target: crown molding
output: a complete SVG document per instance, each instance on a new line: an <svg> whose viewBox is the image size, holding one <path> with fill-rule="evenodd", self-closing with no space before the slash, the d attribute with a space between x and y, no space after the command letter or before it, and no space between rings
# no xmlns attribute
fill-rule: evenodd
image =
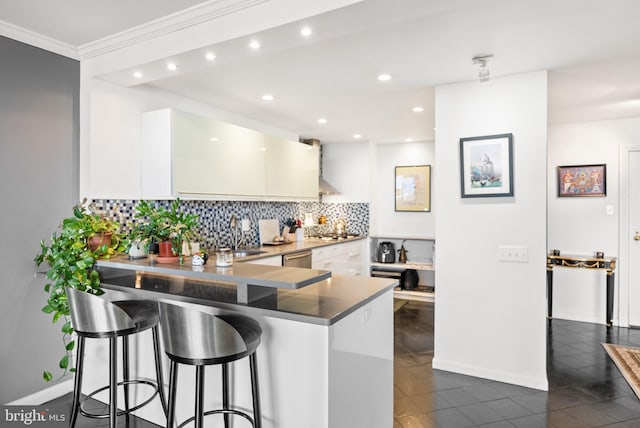
<svg viewBox="0 0 640 428"><path fill-rule="evenodd" d="M26 29L4 21L0 20L0 35L7 37L32 46L50 51L60 55L68 57L76 60L80 60L79 50L75 47L71 45Z"/></svg>
<svg viewBox="0 0 640 428"><path fill-rule="evenodd" d="M177 12L104 38L82 45L78 48L79 58L84 60L133 45L167 34L171 33L209 21L267 2L271 0L212 0L205 3L182 10Z"/></svg>

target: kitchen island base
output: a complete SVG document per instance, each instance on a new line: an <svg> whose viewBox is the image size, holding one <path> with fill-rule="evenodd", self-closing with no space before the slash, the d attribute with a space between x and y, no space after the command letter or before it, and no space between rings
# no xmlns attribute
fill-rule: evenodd
<svg viewBox="0 0 640 428"><path fill-rule="evenodd" d="M393 425L393 293L390 288L331 325L324 325L297 321L274 316L250 315L259 322L263 331L262 341L257 352L263 423L264 428L350 428L354 427L389 428ZM241 410L252 411L251 386L248 367L240 366L249 362L243 360L230 365L231 402ZM177 403L176 416L180 421L193 414L194 402L195 369L182 366L177 395L183 398ZM151 336L143 334L130 344L140 358L131 367L132 374L144 378L154 378ZM206 369L206 384L211 385L205 392L205 408L217 408L221 406L221 369L214 366ZM105 366L107 359L107 344L99 343L87 350L86 365ZM166 423L161 407L157 405L138 410L135 415L162 426ZM234 313L214 306L178 301L181 305L192 306L212 314ZM169 299L169 295L136 289L129 294L141 298ZM85 377L87 388L104 383L102 376ZM146 392L141 388L132 388L135 399L142 399ZM168 379L168 361L164 360L165 379ZM237 421L236 426L243 426L244 421ZM109 401L106 395L97 399ZM351 278L343 277L345 283Z"/></svg>

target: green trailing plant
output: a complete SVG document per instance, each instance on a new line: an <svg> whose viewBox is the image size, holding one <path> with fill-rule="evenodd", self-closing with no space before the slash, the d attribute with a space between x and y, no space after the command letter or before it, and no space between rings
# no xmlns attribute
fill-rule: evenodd
<svg viewBox="0 0 640 428"><path fill-rule="evenodd" d="M103 294L98 272L93 269L97 259L110 257L123 250L121 237L118 233L119 223L97 213L94 207L85 200L73 207L73 216L63 220L59 231L52 234L49 246L43 239L40 243L41 251L34 260L37 267L46 262L48 268L46 275L48 282L44 288L48 296L46 305L42 309L43 313L52 314L54 324L62 320L64 354L59 363L59 368L63 370L62 377L69 371L74 372L75 368L69 368L71 355L76 343L72 338L73 329L69 317L69 309L65 287L69 287L97 295ZM93 251L89 248L88 240L101 233L111 233L111 242L105 242ZM44 381L49 381L54 378L50 371L43 371Z"/></svg>
<svg viewBox="0 0 640 428"><path fill-rule="evenodd" d="M181 264L183 261L182 242L187 242L190 246L190 242L201 239L197 231L198 225L198 215L181 212L179 206L181 201L177 199L170 204L169 210L144 200L137 205L135 218L143 221L137 224L134 228L131 235L132 239L156 241L156 242L171 241L173 253L179 256Z"/></svg>

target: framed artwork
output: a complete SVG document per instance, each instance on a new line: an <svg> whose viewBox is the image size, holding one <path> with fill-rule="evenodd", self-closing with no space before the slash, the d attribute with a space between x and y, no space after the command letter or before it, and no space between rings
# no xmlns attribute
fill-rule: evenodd
<svg viewBox="0 0 640 428"><path fill-rule="evenodd" d="M462 138L460 140L461 198L489 197L508 197L514 195L513 180L513 164L512 147L513 135L509 133L496 135Z"/></svg>
<svg viewBox="0 0 640 428"><path fill-rule="evenodd" d="M586 165L558 166L558 197L571 197L606 196L606 164L598 164L594 165Z"/></svg>
<svg viewBox="0 0 640 428"><path fill-rule="evenodd" d="M430 212L431 170L431 165L423 165L419 166L395 166L395 211Z"/></svg>

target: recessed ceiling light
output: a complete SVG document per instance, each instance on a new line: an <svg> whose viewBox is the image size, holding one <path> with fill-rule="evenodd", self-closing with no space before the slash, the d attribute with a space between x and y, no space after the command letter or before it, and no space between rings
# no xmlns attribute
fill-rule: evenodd
<svg viewBox="0 0 640 428"><path fill-rule="evenodd" d="M379 81L388 81L392 79L391 75L387 74L381 74L377 77Z"/></svg>
<svg viewBox="0 0 640 428"><path fill-rule="evenodd" d="M405 142L413 142L413 139L411 138L407 138L406 137Z"/></svg>
<svg viewBox="0 0 640 428"><path fill-rule="evenodd" d="M300 34L304 37L309 37L312 33L312 31L310 27L306 26L300 30Z"/></svg>
<svg viewBox="0 0 640 428"><path fill-rule="evenodd" d="M361 134L356 134L358 133L354 134L353 133L353 138L355 139L359 139L361 138Z"/></svg>
<svg viewBox="0 0 640 428"><path fill-rule="evenodd" d="M260 42L259 41L254 39L255 40L251 40L249 44L250 47L255 50L259 49L261 46Z"/></svg>
<svg viewBox="0 0 640 428"><path fill-rule="evenodd" d="M266 147L261 147L259 150L264 152L265 151L267 150Z"/></svg>
<svg viewBox="0 0 640 428"><path fill-rule="evenodd" d="M217 137L213 137L209 140L213 142L217 142L219 139Z"/></svg>
<svg viewBox="0 0 640 428"><path fill-rule="evenodd" d="M413 108L412 111L416 113L420 113L424 111L424 108L420 106L417 106Z"/></svg>
<svg viewBox="0 0 640 428"><path fill-rule="evenodd" d="M176 64L172 62L171 62L167 64L167 69L169 69L171 71L176 71L178 68Z"/></svg>
<svg viewBox="0 0 640 428"><path fill-rule="evenodd" d="M316 121L320 124L325 124L327 123L327 119L325 118L320 118Z"/></svg>
<svg viewBox="0 0 640 428"><path fill-rule="evenodd" d="M143 77L143 73L139 71L137 71L133 73L133 76L138 79L141 79Z"/></svg>
<svg viewBox="0 0 640 428"><path fill-rule="evenodd" d="M262 100L265 101L272 101L274 100L274 96L270 94L265 94L262 96Z"/></svg>
<svg viewBox="0 0 640 428"><path fill-rule="evenodd" d="M215 60L216 57L214 53L210 52L207 52L205 55L206 60L211 61Z"/></svg>

